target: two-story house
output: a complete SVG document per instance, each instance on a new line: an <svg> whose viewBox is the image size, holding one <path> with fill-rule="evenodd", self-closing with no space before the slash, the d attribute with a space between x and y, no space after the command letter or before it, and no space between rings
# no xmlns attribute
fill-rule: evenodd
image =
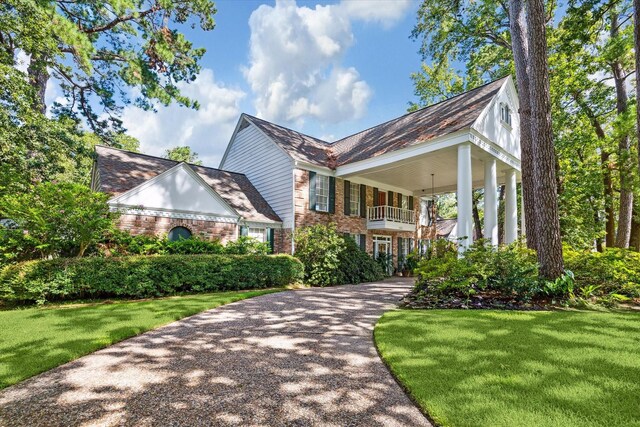
<svg viewBox="0 0 640 427"><path fill-rule="evenodd" d="M421 202L433 194L456 191L458 195L458 236L472 236L472 189L485 186L485 235L497 244L497 187L503 182L506 186L506 242L516 240L518 226L516 184L520 168L520 156L517 95L511 78L507 77L331 143L326 142L245 114L241 116L220 165L221 169L244 173L284 222L276 237L277 247L283 252L293 251L292 233L298 228L313 224L335 222L340 231L352 235L366 251L375 255L381 251L404 255L417 240L428 236L420 220Z"/></svg>
<svg viewBox="0 0 640 427"><path fill-rule="evenodd" d="M407 254L419 239L430 238L429 211L425 205L432 195L456 191L458 204L457 235L462 236L461 249L469 245L473 234L472 189L484 187L484 235L497 245L498 205L498 185L505 184L505 241L517 240L518 224L516 183L519 179L520 161L518 98L511 77L506 77L331 143L246 114L241 115L218 169L200 167L102 147L98 149L93 178L94 188L112 193L111 206L125 212L120 225L135 232L166 232L177 236L197 232L213 238L232 239L243 234L270 241L276 252L292 253L295 249L293 236L296 229L318 223L336 223L340 232L351 235L369 253Z"/></svg>

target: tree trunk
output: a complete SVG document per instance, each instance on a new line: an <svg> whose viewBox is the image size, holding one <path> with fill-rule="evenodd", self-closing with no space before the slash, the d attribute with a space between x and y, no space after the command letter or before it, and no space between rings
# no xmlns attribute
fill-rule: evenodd
<svg viewBox="0 0 640 427"><path fill-rule="evenodd" d="M36 54L32 54L27 71L30 85L36 90L36 96L33 107L38 111L45 115L47 109L45 99L47 84L50 76L47 68L47 64L44 55Z"/></svg>
<svg viewBox="0 0 640 427"><path fill-rule="evenodd" d="M634 12L634 36L635 58L636 89L636 103L640 98L640 76L640 0L633 0ZM640 108L636 108L636 121L637 129L636 127L638 152L638 172L640 176Z"/></svg>
<svg viewBox="0 0 640 427"><path fill-rule="evenodd" d="M481 194L479 191L473 193L472 204L473 219L475 228L474 233L474 240L478 240L483 238L483 228L480 220L478 206L478 202L480 198Z"/></svg>
<svg viewBox="0 0 640 427"><path fill-rule="evenodd" d="M630 243L629 247L632 248L637 251L640 251L640 222L636 220L636 216L634 211L634 218L632 221Z"/></svg>
<svg viewBox="0 0 640 427"><path fill-rule="evenodd" d="M620 137L618 145L618 166L620 177L620 203L617 232L615 246L622 248L627 248L629 244L631 228L633 205L632 173L630 149L630 139L628 134L625 134ZM625 114L627 110L628 98L625 83L625 74L620 61L615 61L611 64L616 90L616 108L619 115ZM611 19L611 38L614 39L618 37L618 17L616 13L613 13Z"/></svg>
<svg viewBox="0 0 640 427"><path fill-rule="evenodd" d="M600 221L599 211L597 207L597 204L592 201L593 214L594 224L598 224ZM595 241L595 247L597 251L602 253L604 249L603 244L603 240L601 237L597 237Z"/></svg>
<svg viewBox="0 0 640 427"><path fill-rule="evenodd" d="M523 202L523 208L526 227L526 243L528 248L537 250L536 241L535 189L533 157L533 142L531 138L531 115L529 91L529 77L527 72L528 54L528 40L524 0L511 0L509 4L510 26L512 41L512 48L515 64L517 85L520 104L519 112L520 124L521 166Z"/></svg>
<svg viewBox="0 0 640 427"><path fill-rule="evenodd" d="M600 149L600 159L603 176L603 188L605 204L605 243L606 247L613 247L615 243L615 223L614 194L611 172L610 157L610 153L605 150L604 145ZM577 92L572 94L573 98L584 113L589 119L599 140L604 144L606 141L606 135L595 113L588 104L585 103L581 93Z"/></svg>
<svg viewBox="0 0 640 427"><path fill-rule="evenodd" d="M552 280L562 275L564 271L557 198L556 162L552 134L551 107L547 57L546 24L546 18L544 6L544 0L529 0L527 4L527 15L529 50L529 91L531 111L531 140L537 142L533 152L534 175L536 200L535 221L539 225L536 229L536 243L538 247L537 256L540 267L540 273L541 277Z"/></svg>

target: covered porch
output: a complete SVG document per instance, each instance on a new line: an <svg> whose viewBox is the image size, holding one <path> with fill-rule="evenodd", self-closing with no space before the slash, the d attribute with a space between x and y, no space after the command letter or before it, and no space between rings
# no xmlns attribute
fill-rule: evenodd
<svg viewBox="0 0 640 427"><path fill-rule="evenodd" d="M430 143L412 146L363 161L338 167L335 175L347 179L361 179L369 182L410 191L414 198L423 198L435 195L455 192L457 200L457 231L461 250L465 250L473 241L473 190L484 188L484 213L483 236L494 245L498 245L498 190L500 185L505 185L504 196L505 217L504 222L504 242L508 244L516 241L523 230L518 227L518 215L517 184L520 180L520 167L519 152L515 155L471 130ZM391 230L416 231L418 215L413 210L379 204L367 210L367 227L380 227Z"/></svg>

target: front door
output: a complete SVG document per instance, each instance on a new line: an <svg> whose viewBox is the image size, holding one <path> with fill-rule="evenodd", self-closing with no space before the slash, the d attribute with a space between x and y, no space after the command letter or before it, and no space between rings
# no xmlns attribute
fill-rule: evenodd
<svg viewBox="0 0 640 427"><path fill-rule="evenodd" d="M393 274L392 248L391 237L389 236L373 236L373 242L374 258L377 259L380 257L385 257L386 261L386 266L388 274Z"/></svg>
<svg viewBox="0 0 640 427"><path fill-rule="evenodd" d="M384 191L378 191L378 197L377 206L384 206L388 203L386 203L387 193Z"/></svg>

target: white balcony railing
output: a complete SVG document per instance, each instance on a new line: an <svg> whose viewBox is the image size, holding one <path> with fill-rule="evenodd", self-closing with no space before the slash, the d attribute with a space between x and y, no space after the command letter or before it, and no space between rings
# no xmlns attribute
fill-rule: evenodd
<svg viewBox="0 0 640 427"><path fill-rule="evenodd" d="M368 207L367 218L369 222L380 221L387 221L404 224L416 224L415 211L386 205L378 206Z"/></svg>

